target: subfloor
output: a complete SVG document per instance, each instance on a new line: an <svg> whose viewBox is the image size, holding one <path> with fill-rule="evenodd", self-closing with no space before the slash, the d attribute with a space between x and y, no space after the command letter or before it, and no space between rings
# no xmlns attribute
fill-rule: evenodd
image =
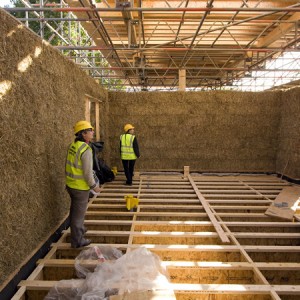
<svg viewBox="0 0 300 300"><path fill-rule="evenodd" d="M265 215L266 210L283 188L291 184L272 175L222 176L203 176L199 174L179 173L145 173L136 174L133 186L125 186L123 174L116 175L116 180L103 186L103 190L99 196L90 200L85 221L87 230L86 237L92 240L92 245L110 245L119 249L125 253L142 245L160 257L169 274L171 284L177 299L186 300L196 299L215 300L235 299L239 300L300 299L300 223L295 221L286 221ZM58 280L76 278L74 267L74 259L82 249L71 249L69 242L69 230L66 230L60 240L54 244L45 258L39 261L36 268L27 280L21 282L19 291L12 299L42 299ZM124 196L130 194L140 199L136 211L128 211L125 204ZM155 300L168 298L157 295ZM97 261L88 263L97 265Z"/></svg>

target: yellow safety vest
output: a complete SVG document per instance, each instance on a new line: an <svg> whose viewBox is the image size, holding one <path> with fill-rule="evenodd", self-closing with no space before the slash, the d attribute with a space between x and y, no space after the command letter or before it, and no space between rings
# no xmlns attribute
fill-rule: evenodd
<svg viewBox="0 0 300 300"><path fill-rule="evenodd" d="M133 142L135 138L135 136L131 134L124 134L120 136L121 144L121 159L124 160L133 160L137 159L137 157L134 152L133 146Z"/></svg>
<svg viewBox="0 0 300 300"><path fill-rule="evenodd" d="M68 151L66 163L66 185L71 188L81 190L89 190L90 188L83 176L83 171L81 158L82 154L86 151L92 151L92 150L89 145L84 142L78 141L72 143L69 148Z"/></svg>

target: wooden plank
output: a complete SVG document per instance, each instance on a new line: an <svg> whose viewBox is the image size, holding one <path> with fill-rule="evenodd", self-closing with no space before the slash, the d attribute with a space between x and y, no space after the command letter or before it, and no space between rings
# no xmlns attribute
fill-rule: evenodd
<svg viewBox="0 0 300 300"><path fill-rule="evenodd" d="M276 190L260 190L242 189L225 189L218 188L212 189L206 189L201 187L200 189L198 186L198 188L203 194L208 193L213 194L217 193L228 194L233 194L231 195L240 194L244 195L247 194L258 195L262 197L264 196L263 194L259 194L257 193L258 191L262 193L273 193L277 195L280 191Z"/></svg>
<svg viewBox="0 0 300 300"><path fill-rule="evenodd" d="M247 217L252 218L264 218L268 219L268 215L267 217L264 213L217 213L218 216L223 217L238 217L243 218Z"/></svg>
<svg viewBox="0 0 300 300"><path fill-rule="evenodd" d="M252 267L252 263L246 262L218 262L210 261L212 262L202 261L162 261L161 265L169 269L176 268L198 268L219 269L242 270L251 270L253 266ZM300 263L286 263L282 262L278 263L270 263L258 262L253 264L261 270L275 270L280 272L280 270L300 270ZM75 264L75 259L40 259L37 264L42 264L47 267L68 267L73 268ZM80 265L86 267L95 267L99 264L99 260L80 260Z"/></svg>
<svg viewBox="0 0 300 300"><path fill-rule="evenodd" d="M177 209L181 210L184 209L188 209L193 210L193 209L197 210L202 209L202 206L200 205L198 200L198 205L188 205L190 206L183 205L177 204L179 205L171 205L173 206L163 203L165 204L157 204L156 203L155 208L160 209L171 209L169 210L175 209L173 210ZM90 204L89 203L88 208L92 209L99 208L108 208L106 209L113 208L118 208L122 209L126 208L126 204L124 201L124 204ZM140 208L151 208L154 206L150 204L139 204ZM261 206L260 206L256 206L256 208L266 208ZM240 206L237 206L237 207L242 209L244 207ZM250 207L245 207L248 208Z"/></svg>
<svg viewBox="0 0 300 300"><path fill-rule="evenodd" d="M205 197L209 198L214 197L223 198L234 198L238 197L242 199L264 199L265 197L270 198L276 198L276 195L272 195L268 194L263 195L263 196L255 194L251 195L247 194L248 195L242 194L233 194L229 195L223 194L204 194ZM211 199L206 199L209 200Z"/></svg>
<svg viewBox="0 0 300 300"><path fill-rule="evenodd" d="M118 295L110 296L109 299L112 300L176 300L176 298L174 292L170 290L156 290L154 291L139 291L128 293L126 293L122 295Z"/></svg>
<svg viewBox="0 0 300 300"><path fill-rule="evenodd" d="M295 221L296 219L299 223L300 221L300 215L296 214L294 215Z"/></svg>
<svg viewBox="0 0 300 300"><path fill-rule="evenodd" d="M11 299L12 300L25 300L26 298L26 294L25 296L26 291L26 287L24 286L20 287L19 289L14 295Z"/></svg>
<svg viewBox="0 0 300 300"><path fill-rule="evenodd" d="M280 246L276 245L268 246L261 245L257 246L246 246L248 245L242 247L248 252L288 252L300 252L300 246Z"/></svg>
<svg viewBox="0 0 300 300"><path fill-rule="evenodd" d="M202 238L209 237L216 237L219 235L215 232L202 232L204 231L198 232L179 232L171 231L173 232L145 231L140 232L136 231L108 231L88 230L87 235L91 237L94 236L127 236L131 235L137 237L149 237L153 236L158 237L178 237L182 238L187 237ZM69 230L64 231L69 233ZM300 233L296 235L300 236ZM260 233L255 233L255 234L259 234ZM254 233L250 234L254 235Z"/></svg>
<svg viewBox="0 0 300 300"><path fill-rule="evenodd" d="M224 224L228 226L241 226L258 227L300 227L300 223L281 222L241 222L233 222L227 221L229 222L220 222L220 224Z"/></svg>
<svg viewBox="0 0 300 300"><path fill-rule="evenodd" d="M277 233L279 232L274 233L268 232L264 233L260 232L235 232L237 233L232 233L235 237L240 238L251 238L256 239L261 238L265 239L269 238L278 239L299 239L300 237L300 233Z"/></svg>
<svg viewBox="0 0 300 300"><path fill-rule="evenodd" d="M181 193L183 194L174 193L174 191L173 189L172 193L165 194L165 193L159 193L153 194L155 193L150 193L146 191L140 194L140 198L147 197L155 198L159 197L163 198L167 197L178 198L195 198L195 195L192 193ZM97 197L99 198L107 196L114 197L124 197L124 193L120 192L121 193L109 193L103 192ZM127 188L127 194L128 192L129 188L128 190ZM137 191L137 189L134 190ZM162 189L161 191L163 191Z"/></svg>
<svg viewBox="0 0 300 300"><path fill-rule="evenodd" d="M183 213L177 212L129 212L110 212L92 211L88 211L87 210L86 215L111 216L132 216L136 214L140 216L162 216L162 217L166 216L170 216L177 217L175 216L181 217L179 216L188 217L205 217L207 213L201 213L181 212ZM263 214L259 214L263 216L265 215Z"/></svg>
<svg viewBox="0 0 300 300"><path fill-rule="evenodd" d="M149 204L158 203L162 203L162 202L167 204L176 203L182 204L184 200L180 199L171 199L165 198L163 199L157 198L155 199L139 199L139 202L142 203L151 203ZM93 203L108 203L106 202L115 203L124 203L124 199L116 198L117 199L111 198L107 198L101 197L103 198L93 198L92 204ZM199 200L197 199L192 200L194 199L186 200L185 198L184 203L187 204L198 204L199 206ZM259 200L252 200L255 201L261 201Z"/></svg>
<svg viewBox="0 0 300 300"><path fill-rule="evenodd" d="M168 225L184 225L189 226L187 225L194 226L211 226L211 222L209 221L135 221L136 226L137 225L163 225L161 226ZM86 220L83 222L87 225L105 225L109 224L122 225L129 225L134 221L130 220Z"/></svg>
<svg viewBox="0 0 300 300"><path fill-rule="evenodd" d="M174 231L170 232L158 231L115 231L111 230L109 231L93 230L89 230L87 234L89 237L96 236L127 236L131 235L137 237L178 237L182 238L189 237L200 238L213 237L217 237L219 233L213 232L206 232L202 231L196 232L190 232ZM238 238L270 238L274 239L278 238L295 239L300 239L300 233L288 233L274 232L276 233L268 232L237 232L225 233L224 231L224 235L233 235Z"/></svg>
<svg viewBox="0 0 300 300"><path fill-rule="evenodd" d="M104 102L100 99L94 97L88 94L85 94L86 97L88 97L89 101L94 102L101 103Z"/></svg>
<svg viewBox="0 0 300 300"><path fill-rule="evenodd" d="M229 204L234 203L239 204L237 203L246 204L268 204L272 203L272 200L239 200L232 200L228 199L224 200L220 199L208 199L207 202L210 203L220 203Z"/></svg>
<svg viewBox="0 0 300 300"><path fill-rule="evenodd" d="M131 233L128 240L128 244L132 244L133 242L134 235L133 237L132 233L134 233L136 221L137 215L134 215L133 218L130 233L131 231ZM140 195L142 188L143 179L140 176L139 179L139 187L137 195L137 199L140 199ZM136 210L138 211L136 212L140 212L140 206L139 204ZM127 248L126 253L128 253L131 249L129 248Z"/></svg>
<svg viewBox="0 0 300 300"><path fill-rule="evenodd" d="M239 248L235 245L190 245L186 244L167 245L145 244L105 244L105 246L111 246L120 249L126 249L129 247L133 249L139 248L140 247L144 247L149 250L170 251L185 251L189 252L194 251L207 251L218 252L239 251ZM73 249L69 243L61 243L57 244L52 244L54 245L59 249L69 249L73 250ZM99 246L99 244L95 244L91 243L87 248L89 248L95 246Z"/></svg>
<svg viewBox="0 0 300 300"><path fill-rule="evenodd" d="M232 210L262 210L266 211L264 210L269 206L254 206L234 205L228 206L230 205L211 205L211 207L215 209Z"/></svg>
<svg viewBox="0 0 300 300"><path fill-rule="evenodd" d="M26 289L31 290L49 290L58 283L58 281L54 281L38 280L22 280L19 284L18 286L21 287L26 287Z"/></svg>
<svg viewBox="0 0 300 300"><path fill-rule="evenodd" d="M182 284L170 283L170 288L175 291L190 291L198 293L227 294L269 294L272 288L280 294L300 295L300 285L257 285L253 284L249 285L245 284ZM25 280L20 282L19 286L23 286L30 290L49 290L58 283L55 281L51 281Z"/></svg>
<svg viewBox="0 0 300 300"><path fill-rule="evenodd" d="M212 212L209 205L206 201L206 200L199 191L191 175L188 175L188 179L189 179L200 201L208 216L216 230L222 242L230 243L229 242L231 241L229 239L220 225Z"/></svg>
<svg viewBox="0 0 300 300"><path fill-rule="evenodd" d="M293 219L294 214L296 210L300 200L300 187L296 186L292 186L288 187L285 187L276 198L273 204L267 209L265 213L266 215L292 221Z"/></svg>
<svg viewBox="0 0 300 300"><path fill-rule="evenodd" d="M161 192L166 193L174 193L175 190L177 192L175 193L188 194L194 194L194 193L193 189L189 188L190 189L174 188L164 188L146 187L142 190L149 194L153 193L157 193ZM105 189L106 193L109 192L111 195L114 192L128 191L128 188L124 187L119 188L115 188Z"/></svg>
<svg viewBox="0 0 300 300"><path fill-rule="evenodd" d="M295 24L300 20L300 12L296 12L289 18L287 23L281 23L276 26L273 30L266 35L262 37L261 37L255 42L255 46L259 48L269 47L272 43L278 40L282 37L283 37L289 32L295 28Z"/></svg>
<svg viewBox="0 0 300 300"><path fill-rule="evenodd" d="M255 264L259 269L264 270L274 270L279 272L279 274L281 270L292 270L299 271L300 269L300 264L298 263L255 263Z"/></svg>
<svg viewBox="0 0 300 300"><path fill-rule="evenodd" d="M274 286L266 285L261 285L229 284L170 284L174 291L190 291L202 293L225 294L269 294L273 287L276 292L283 293L298 295L300 294L300 285L272 285Z"/></svg>
<svg viewBox="0 0 300 300"><path fill-rule="evenodd" d="M227 221L220 221L219 223L229 226L248 227L246 226L253 227L292 227L290 228L300 227L300 222L293 223L289 222L245 222L241 221L237 222ZM140 226L144 225L171 226L181 225L186 226L212 226L212 223L209 221L135 221L135 224ZM86 225L131 225L133 220L85 220L84 223Z"/></svg>

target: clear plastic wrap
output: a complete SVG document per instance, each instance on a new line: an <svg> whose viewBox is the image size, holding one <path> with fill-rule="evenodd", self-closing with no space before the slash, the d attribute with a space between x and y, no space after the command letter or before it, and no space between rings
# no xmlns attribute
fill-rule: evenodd
<svg viewBox="0 0 300 300"><path fill-rule="evenodd" d="M85 250L84 250L76 257L75 262L75 267L78 278L86 278L87 274L93 272L94 272L94 265L89 267L85 265L83 261L88 260L96 260L100 263L104 262L106 260L115 260L121 257L123 254L121 251L113 247L109 246L95 246Z"/></svg>
<svg viewBox="0 0 300 300"><path fill-rule="evenodd" d="M116 256L119 250L115 251L111 251L107 248L101 250L101 254L92 248L84 251L76 258L85 259L100 259L99 263L94 270L94 272L83 270L80 264L81 274L85 274L85 279L78 279L78 283L75 284L76 280L71 280L73 284L69 284L69 289L71 286L71 291L67 291L61 292L63 286L67 288L67 280L64 280L64 285L59 284L51 290L45 299L48 300L69 300L73 299L92 300L108 300L110 295L129 293L139 291L161 289L170 289L169 279L166 270L162 267L161 262L158 256L152 253L143 247L131 251L115 260L109 255ZM107 254L111 259L106 259ZM58 292L55 298L55 292Z"/></svg>
<svg viewBox="0 0 300 300"><path fill-rule="evenodd" d="M85 281L84 279L73 279L69 280L62 280L57 283L54 287L52 287L45 298L45 299L50 300L58 300L56 299L63 300L68 300L72 299L77 300L81 299L81 296L78 296L79 291L81 290L84 285Z"/></svg>

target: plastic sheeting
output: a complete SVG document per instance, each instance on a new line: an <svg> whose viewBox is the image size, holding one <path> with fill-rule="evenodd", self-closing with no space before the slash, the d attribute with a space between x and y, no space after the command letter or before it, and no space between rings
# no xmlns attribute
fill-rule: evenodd
<svg viewBox="0 0 300 300"><path fill-rule="evenodd" d="M56 286L51 289L45 299L48 300L69 300L73 299L92 300L108 300L110 295L122 294L145 290L166 289L170 289L169 280L168 275L164 267L162 267L160 258L143 247L133 250L122 256L116 257L121 254L118 249L110 247L94 247L84 251L76 258L75 266L77 273L80 277L86 277L83 279L61 280ZM82 260L88 260L90 259L97 260L98 264L93 271L83 266Z"/></svg>
<svg viewBox="0 0 300 300"><path fill-rule="evenodd" d="M101 263L107 260L115 260L121 257L123 254L121 251L113 247L109 246L94 246L94 247L84 250L76 257L75 262L75 267L78 278L87 278L85 277L89 274L88 273L94 272L94 269L85 265L83 261L86 260L95 260L99 263Z"/></svg>

